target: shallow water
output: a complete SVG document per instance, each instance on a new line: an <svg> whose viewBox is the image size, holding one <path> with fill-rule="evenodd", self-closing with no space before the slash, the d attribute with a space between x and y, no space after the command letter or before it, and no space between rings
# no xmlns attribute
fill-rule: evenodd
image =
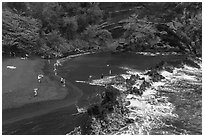
<svg viewBox="0 0 204 137"><path fill-rule="evenodd" d="M132 54L129 53L117 54L102 53L100 54L86 55L68 60L63 63L63 66L58 69L58 74L66 79L66 81L70 81L71 83L82 91L82 96L74 95L75 93L68 91L70 94L65 99L56 101L50 101L32 104L27 105L20 108L3 111L3 129L2 132L4 134L65 134L71 131L75 127L80 125L86 129L86 122L89 116L83 115L78 115L72 116L77 112L75 104L81 107L85 107L89 105L98 101L96 96L97 92L103 89L103 88L82 83L75 82L76 80L83 81L88 80L89 75L92 75L92 79L96 79L101 77L101 73L105 76L109 76L109 70L112 69L112 75L120 74L126 72L120 67L130 67L135 69L139 71L143 71L148 68L153 67L162 60L171 60L183 57L174 55L162 56L148 56ZM31 118L26 118L22 120L17 120L20 115L33 112L33 113L37 113L46 109L52 108L53 106L54 108L47 112L37 116L33 115ZM48 65L45 68L45 74L50 75L52 67ZM4 122L5 121L13 118L14 117L16 118L15 122L9 122L11 123ZM51 78L55 79L54 77Z"/></svg>

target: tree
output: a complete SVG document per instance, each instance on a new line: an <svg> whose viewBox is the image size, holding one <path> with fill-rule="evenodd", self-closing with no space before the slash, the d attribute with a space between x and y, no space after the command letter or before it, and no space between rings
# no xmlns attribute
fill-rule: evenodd
<svg viewBox="0 0 204 137"><path fill-rule="evenodd" d="M146 19L148 18L139 19L137 15L135 15L126 20L127 23L123 26L126 31L125 30L124 37L126 38L127 42L130 46L136 46L136 48L142 48L151 47L149 46L153 45L159 41L155 35L155 34L157 31L154 25L155 24L153 24Z"/></svg>
<svg viewBox="0 0 204 137"><path fill-rule="evenodd" d="M39 21L30 17L24 17L22 16L7 10L3 10L2 13L2 46L3 52L14 52L13 48L14 49L20 49L27 52L31 53L32 52L37 52L39 48L39 45L37 44L39 37L39 29L41 25Z"/></svg>
<svg viewBox="0 0 204 137"><path fill-rule="evenodd" d="M82 39L89 42L91 45L95 46L97 45L103 47L107 46L107 45L112 39L111 33L107 30L103 29L98 29L98 26L96 25L92 25L91 27L91 25L87 27L85 31L83 31L83 33L81 35Z"/></svg>
<svg viewBox="0 0 204 137"><path fill-rule="evenodd" d="M142 7L137 13L136 16L131 17L124 26L126 30L125 35L126 38L131 38L128 40L133 42L137 41L137 45L144 45L144 42L150 45L157 43L163 43L163 47L169 45L173 47L178 47L181 52L189 52L196 55L198 51L201 51L201 43L202 43L201 39L202 35L201 33L202 27L201 23L202 21L201 15L202 3L191 3L141 3Z"/></svg>

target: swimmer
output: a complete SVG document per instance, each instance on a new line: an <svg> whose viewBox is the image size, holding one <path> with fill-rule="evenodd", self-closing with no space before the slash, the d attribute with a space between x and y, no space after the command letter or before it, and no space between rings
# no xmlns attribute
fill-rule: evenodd
<svg viewBox="0 0 204 137"><path fill-rule="evenodd" d="M102 79L104 76L102 72L101 77Z"/></svg>
<svg viewBox="0 0 204 137"><path fill-rule="evenodd" d="M92 76L93 75L89 75L89 80L91 80Z"/></svg>
<svg viewBox="0 0 204 137"><path fill-rule="evenodd" d="M113 74L112 73L111 69L110 71L109 69L109 75Z"/></svg>

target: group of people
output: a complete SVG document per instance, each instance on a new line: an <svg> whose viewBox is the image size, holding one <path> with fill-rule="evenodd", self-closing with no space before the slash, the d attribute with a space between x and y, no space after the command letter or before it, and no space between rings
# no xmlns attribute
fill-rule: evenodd
<svg viewBox="0 0 204 137"><path fill-rule="evenodd" d="M54 69L55 77L57 74L57 67L60 66L61 66L61 64L59 60L57 60L55 64L54 62Z"/></svg>
<svg viewBox="0 0 204 137"><path fill-rule="evenodd" d="M54 71L56 77L57 74L57 67L62 65L58 59L55 64L54 62ZM60 79L60 83L61 82L63 87L67 86L66 85L66 81L62 76Z"/></svg>
<svg viewBox="0 0 204 137"><path fill-rule="evenodd" d="M60 66L61 66L61 64L59 60L57 60L55 64L54 62L54 69L53 70L56 77L57 75L57 67ZM62 76L60 79L60 83L62 83L62 86L65 87L66 85L66 81ZM41 74L39 74L37 78L38 78L38 82L41 83L42 83L42 78L45 77ZM34 97L38 96L38 92L39 88L34 88L34 92L33 90L34 94ZM48 58L48 62L50 65L50 61Z"/></svg>

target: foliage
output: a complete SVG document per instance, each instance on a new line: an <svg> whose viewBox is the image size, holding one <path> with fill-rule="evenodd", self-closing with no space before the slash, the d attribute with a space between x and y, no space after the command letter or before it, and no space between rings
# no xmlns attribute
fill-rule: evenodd
<svg viewBox="0 0 204 137"><path fill-rule="evenodd" d="M157 42L159 42L156 40L158 40L155 34L157 31L154 25L151 24L153 23L147 22L149 21L145 18L143 19L139 19L136 15L131 17L127 20L125 21L128 23L124 25L124 29L126 30L124 34L124 38L125 37L127 41L128 39L129 44L133 44L137 46L138 47L145 47L153 45Z"/></svg>
<svg viewBox="0 0 204 137"><path fill-rule="evenodd" d="M2 42L3 52L13 52L12 48L13 49L22 49L27 52L36 52L39 48L38 43L37 45L39 38L39 29L41 24L40 23L38 20L28 17L24 17L20 15L13 13L7 10L3 10L2 19L3 17L2 24Z"/></svg>
<svg viewBox="0 0 204 137"><path fill-rule="evenodd" d="M107 46L108 42L110 42L112 39L111 33L107 30L103 29L98 29L98 26L96 25L92 25L91 27L91 25L87 27L85 31L83 31L81 35L82 39L88 42L89 43L91 44L89 45L95 46L93 45L103 46L101 47Z"/></svg>
<svg viewBox="0 0 204 137"><path fill-rule="evenodd" d="M13 42L19 49L29 48L26 51L32 47L42 47L40 50L45 48L57 52L66 52L79 47L83 48L90 47L108 47L112 48L117 46L119 44L113 43L112 34L109 32L115 32L110 29L111 27L118 28L117 23L122 29L121 23L125 32L123 37L128 45L120 51L126 51L133 49L141 51L145 51L153 49L159 49L158 45L163 48L176 48L183 52L188 52L201 55L202 49L202 12L202 3L197 2L185 3L181 2L161 3L163 2L153 3L147 3L143 2L132 5L138 8L134 14L133 14L128 18L122 15L117 18L123 18L123 20L108 24L103 15L111 9L105 11L101 11L99 3L89 2L73 2L69 3L57 2L48 2L50 3L42 2L13 2L7 3L6 1L3 5L3 36L3 42L4 52L6 47L9 49ZM16 26L22 24L17 22L26 22L27 26L23 26L21 29ZM29 35L23 35L20 37L13 34L17 34L21 31ZM102 28L100 24L106 24L107 29ZM13 30L12 35L8 28L12 28ZM17 38L18 44L15 43ZM24 39L28 39L25 43ZM118 17L121 14L117 13ZM33 46L37 43L38 46ZM128 7L124 6L120 8ZM111 17L107 20L111 20ZM108 26L110 27L108 31Z"/></svg>
<svg viewBox="0 0 204 137"><path fill-rule="evenodd" d="M124 36L127 39L128 43L135 43L137 49L141 47L141 45L148 47L151 47L158 44L162 45L164 47L168 47L167 45L174 47L178 47L181 52L189 52L193 54L197 54L197 52L201 52L201 47L202 43L201 39L202 35L201 33L202 27L201 23L202 21L202 16L201 11L202 7L201 3L184 3L140 3L144 7L135 16L131 16L126 22L127 22L124 26L125 31Z"/></svg>
<svg viewBox="0 0 204 137"><path fill-rule="evenodd" d="M10 11L10 16L17 16L30 19L31 18L30 22L32 27L30 27L36 29L36 34L39 33L39 37L35 39L37 40L40 47L41 53L47 53L51 50L62 53L70 50L74 50L74 47L82 47L85 42L85 46L91 41L87 40L80 40L81 34L90 25L94 25L100 22L103 15L102 10L98 7L98 3L89 3L91 2L83 3L69 3L51 2L47 3L37 2L33 3L31 2L27 3L23 2L18 3L12 2L10 3L3 3L3 7L5 11ZM105 45L105 41L109 34L105 31L101 31L96 34L100 36L99 37L98 43ZM6 18L5 22L11 22L13 21ZM40 26L33 21L37 20L40 25ZM5 12L3 12L3 17L8 15L4 15ZM28 28L24 28L26 32ZM14 43L11 40L10 43ZM93 43L92 46L96 46ZM5 38L4 43L6 44Z"/></svg>

